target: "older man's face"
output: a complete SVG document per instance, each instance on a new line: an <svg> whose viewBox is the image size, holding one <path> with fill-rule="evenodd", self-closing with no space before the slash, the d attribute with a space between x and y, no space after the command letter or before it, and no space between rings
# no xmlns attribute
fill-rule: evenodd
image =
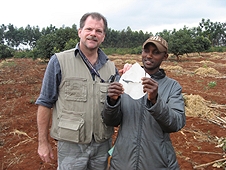
<svg viewBox="0 0 226 170"><path fill-rule="evenodd" d="M91 50L93 49L97 49L104 40L105 36L104 28L104 24L103 20L100 20L94 19L90 16L86 19L84 27L79 29L78 34L80 38L80 47L81 49L86 48Z"/></svg>

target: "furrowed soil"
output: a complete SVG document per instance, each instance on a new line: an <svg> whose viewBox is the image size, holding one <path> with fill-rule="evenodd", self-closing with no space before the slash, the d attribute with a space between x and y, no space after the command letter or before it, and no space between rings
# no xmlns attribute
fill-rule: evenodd
<svg viewBox="0 0 226 170"><path fill-rule="evenodd" d="M171 134L171 138L175 149L181 170L201 169L212 170L216 169L221 170L225 169L226 159L225 157L226 143L226 53L202 53L201 55L195 54L188 54L188 56L182 56L178 62L174 56L163 62L162 67L166 72L167 76L175 79L182 85L186 108L186 115L187 119L185 127L181 131ZM34 104L39 94L44 73L47 63L40 60L24 59L14 59L0 60L0 154L0 170L53 170L57 169L56 141L50 139L53 148L55 159L50 163L43 163L37 153L37 127L36 118L37 106ZM118 56L114 55L108 57L114 61L118 69L122 69L125 63L133 63L137 62L142 65L140 55L130 55ZM115 139L117 129L112 139Z"/></svg>

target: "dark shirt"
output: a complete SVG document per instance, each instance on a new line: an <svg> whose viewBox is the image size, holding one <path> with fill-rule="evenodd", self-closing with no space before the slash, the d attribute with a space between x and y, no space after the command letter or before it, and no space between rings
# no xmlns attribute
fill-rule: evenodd
<svg viewBox="0 0 226 170"><path fill-rule="evenodd" d="M55 102L57 101L58 97L58 88L61 82L61 70L59 62L56 56L57 55L53 55L50 60L47 66L44 76L41 90L40 95L36 101L35 104L41 105L50 108L52 108ZM93 66L97 71L101 69L106 62L107 62L108 58L101 49L98 49L98 61ZM81 53L79 46L79 44L77 44L75 48L75 58L78 52L79 52L82 57L86 57ZM94 80L95 77L95 73L91 70L93 69L89 69Z"/></svg>

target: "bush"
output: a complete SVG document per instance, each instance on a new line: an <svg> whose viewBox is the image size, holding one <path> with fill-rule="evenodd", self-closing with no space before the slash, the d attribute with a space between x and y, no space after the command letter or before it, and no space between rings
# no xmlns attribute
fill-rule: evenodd
<svg viewBox="0 0 226 170"><path fill-rule="evenodd" d="M208 50L205 52L226 52L226 46L223 46L219 47L212 47Z"/></svg>
<svg viewBox="0 0 226 170"><path fill-rule="evenodd" d="M78 40L76 39L70 39L70 40L66 42L64 49L64 50L68 50L74 48L75 48L75 47L78 42Z"/></svg>
<svg viewBox="0 0 226 170"><path fill-rule="evenodd" d="M208 83L208 87L212 88L216 86L218 84L214 81L212 81Z"/></svg>
<svg viewBox="0 0 226 170"><path fill-rule="evenodd" d="M3 44L0 44L0 59L3 59L13 57L14 51L15 50Z"/></svg>
<svg viewBox="0 0 226 170"><path fill-rule="evenodd" d="M34 58L33 54L31 50L26 50L24 51L16 51L14 55L15 58Z"/></svg>
<svg viewBox="0 0 226 170"><path fill-rule="evenodd" d="M141 49L143 48L139 47L135 47L137 48L102 48L102 49L106 55L111 55L116 54L120 55L131 54L141 54Z"/></svg>

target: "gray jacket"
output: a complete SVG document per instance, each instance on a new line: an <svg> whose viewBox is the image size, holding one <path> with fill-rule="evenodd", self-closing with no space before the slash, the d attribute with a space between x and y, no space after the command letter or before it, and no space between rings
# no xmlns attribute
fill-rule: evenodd
<svg viewBox="0 0 226 170"><path fill-rule="evenodd" d="M154 79L159 83L157 102L153 105L147 99L147 95L140 99L136 100L132 99L128 94L122 94L115 106L110 106L107 99L102 115L105 123L110 126L115 126L120 125L118 135L112 155L110 170L176 170L180 168L176 159L176 155L170 139L170 133L178 131L185 126L186 118L184 108L184 101L181 93L182 89L178 82L170 78L166 77L164 71L161 70L164 76L156 77L158 79Z"/></svg>

